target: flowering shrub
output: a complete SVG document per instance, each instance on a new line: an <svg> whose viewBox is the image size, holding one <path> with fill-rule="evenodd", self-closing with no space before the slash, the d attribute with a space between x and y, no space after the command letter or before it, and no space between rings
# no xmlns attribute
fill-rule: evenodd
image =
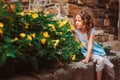
<svg viewBox="0 0 120 80"><path fill-rule="evenodd" d="M79 57L76 58L76 55L78 55L80 51L80 44L77 43L74 38L71 30L70 25L67 19L61 20L63 19L55 19L55 17L53 14L49 14L37 11L37 10L26 12L28 13L24 13L21 7L20 8L20 3L16 2L17 3L8 3L6 4L0 3L0 45L0 66L2 67L5 63L7 59L11 58L17 63L18 60L21 60L30 64L35 68L38 68L40 62L45 62L46 60L50 60L56 58L62 61L69 62L70 62L81 58Z"/></svg>

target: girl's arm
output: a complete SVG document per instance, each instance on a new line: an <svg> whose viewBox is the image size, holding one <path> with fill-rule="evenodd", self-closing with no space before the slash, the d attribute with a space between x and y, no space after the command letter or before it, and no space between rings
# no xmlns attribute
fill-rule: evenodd
<svg viewBox="0 0 120 80"><path fill-rule="evenodd" d="M81 61L84 63L88 63L90 59L92 52L93 44L94 38L94 34L91 34L89 38L88 45L87 55L85 59Z"/></svg>
<svg viewBox="0 0 120 80"><path fill-rule="evenodd" d="M79 42L79 41L78 37L76 33L73 33L76 41Z"/></svg>

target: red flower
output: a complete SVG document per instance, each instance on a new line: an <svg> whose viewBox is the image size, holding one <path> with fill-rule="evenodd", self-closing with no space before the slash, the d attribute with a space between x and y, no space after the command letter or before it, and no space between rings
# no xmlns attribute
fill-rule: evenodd
<svg viewBox="0 0 120 80"><path fill-rule="evenodd" d="M11 0L7 0L7 2L11 2Z"/></svg>
<svg viewBox="0 0 120 80"><path fill-rule="evenodd" d="M11 8L8 8L8 12L9 14L13 11L12 10Z"/></svg>
<svg viewBox="0 0 120 80"><path fill-rule="evenodd" d="M10 16L6 16L7 19L10 19Z"/></svg>

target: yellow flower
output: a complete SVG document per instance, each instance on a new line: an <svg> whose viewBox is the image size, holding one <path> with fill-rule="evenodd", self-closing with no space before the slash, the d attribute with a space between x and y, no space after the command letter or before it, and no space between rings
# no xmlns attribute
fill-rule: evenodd
<svg viewBox="0 0 120 80"><path fill-rule="evenodd" d="M1 28L0 30L0 34L3 34L3 32Z"/></svg>
<svg viewBox="0 0 120 80"><path fill-rule="evenodd" d="M17 41L18 39L16 36L13 41Z"/></svg>
<svg viewBox="0 0 120 80"><path fill-rule="evenodd" d="M61 22L65 25L68 21L68 19L65 19Z"/></svg>
<svg viewBox="0 0 120 80"><path fill-rule="evenodd" d="M25 25L25 28L28 29L30 27L27 25Z"/></svg>
<svg viewBox="0 0 120 80"><path fill-rule="evenodd" d="M41 43L44 44L46 43L46 39L44 37L42 40L41 38Z"/></svg>
<svg viewBox="0 0 120 80"><path fill-rule="evenodd" d="M74 55L76 54L72 55L72 60L73 62L76 58L76 55Z"/></svg>
<svg viewBox="0 0 120 80"><path fill-rule="evenodd" d="M43 35L46 39L47 38L51 35L49 35L48 32L44 32Z"/></svg>
<svg viewBox="0 0 120 80"><path fill-rule="evenodd" d="M34 38L36 37L36 34L34 33L30 35Z"/></svg>
<svg viewBox="0 0 120 80"><path fill-rule="evenodd" d="M53 40L55 41L54 46L55 49L56 47L59 43L61 41L57 40Z"/></svg>
<svg viewBox="0 0 120 80"><path fill-rule="evenodd" d="M75 27L72 25L70 25L72 31L75 31Z"/></svg>
<svg viewBox="0 0 120 80"><path fill-rule="evenodd" d="M61 38L61 40L65 41L67 39L65 38Z"/></svg>
<svg viewBox="0 0 120 80"><path fill-rule="evenodd" d="M29 25L29 23L25 23L25 25Z"/></svg>
<svg viewBox="0 0 120 80"><path fill-rule="evenodd" d="M29 13L32 13L32 10L29 10Z"/></svg>
<svg viewBox="0 0 120 80"><path fill-rule="evenodd" d="M48 24L48 26L53 26L53 24Z"/></svg>
<svg viewBox="0 0 120 80"><path fill-rule="evenodd" d="M59 22L59 26L60 28L65 25L61 22L60 24Z"/></svg>
<svg viewBox="0 0 120 80"><path fill-rule="evenodd" d="M38 18L38 14L37 13L33 13L35 14L32 14L32 17L35 18L33 19Z"/></svg>
<svg viewBox="0 0 120 80"><path fill-rule="evenodd" d="M32 43L27 44L30 46L33 46Z"/></svg>
<svg viewBox="0 0 120 80"><path fill-rule="evenodd" d="M29 12L26 14L30 16L32 14Z"/></svg>
<svg viewBox="0 0 120 80"><path fill-rule="evenodd" d="M48 24L49 28L50 26L52 30L55 31L56 30L54 25L52 24Z"/></svg>
<svg viewBox="0 0 120 80"><path fill-rule="evenodd" d="M25 23L25 28L28 29L29 27L29 23Z"/></svg>
<svg viewBox="0 0 120 80"><path fill-rule="evenodd" d="M66 19L62 21L61 20L57 21L59 22L59 26L60 28L64 26L68 21L68 19Z"/></svg>
<svg viewBox="0 0 120 80"><path fill-rule="evenodd" d="M64 33L60 32L60 36L61 35Z"/></svg>
<svg viewBox="0 0 120 80"><path fill-rule="evenodd" d="M26 35L25 33L20 33L20 35L23 39Z"/></svg>
<svg viewBox="0 0 120 80"><path fill-rule="evenodd" d="M0 28L3 28L4 25L1 21L0 24Z"/></svg>
<svg viewBox="0 0 120 80"><path fill-rule="evenodd" d="M83 48L85 46L85 42L81 42L80 45L79 49L80 48Z"/></svg>
<svg viewBox="0 0 120 80"><path fill-rule="evenodd" d="M20 15L23 16L25 15L24 12L21 12Z"/></svg>
<svg viewBox="0 0 120 80"><path fill-rule="evenodd" d="M33 11L31 10L30 9L27 13L27 15L31 16L29 15L31 15Z"/></svg>
<svg viewBox="0 0 120 80"><path fill-rule="evenodd" d="M32 40L32 37L29 35L27 35L27 39L30 40Z"/></svg>
<svg viewBox="0 0 120 80"><path fill-rule="evenodd" d="M55 31L55 29L56 31L55 26L51 26L52 30Z"/></svg>

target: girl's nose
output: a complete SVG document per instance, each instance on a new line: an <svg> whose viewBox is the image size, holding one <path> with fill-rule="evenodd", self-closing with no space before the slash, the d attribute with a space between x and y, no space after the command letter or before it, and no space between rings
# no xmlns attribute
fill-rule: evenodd
<svg viewBox="0 0 120 80"><path fill-rule="evenodd" d="M78 21L76 21L76 24L78 24Z"/></svg>

